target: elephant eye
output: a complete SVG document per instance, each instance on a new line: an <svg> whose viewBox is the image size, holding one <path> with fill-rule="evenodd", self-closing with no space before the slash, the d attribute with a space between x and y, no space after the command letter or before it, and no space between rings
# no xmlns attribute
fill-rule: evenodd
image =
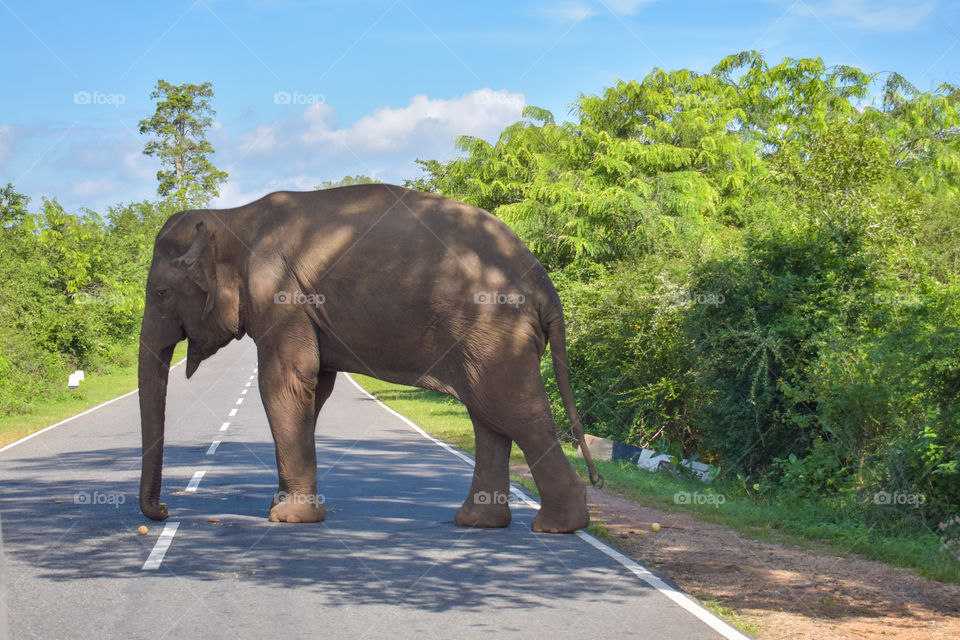
<svg viewBox="0 0 960 640"><path fill-rule="evenodd" d="M159 288L155 290L155 294L156 298L160 301L164 301L168 296L169 290L165 288Z"/></svg>

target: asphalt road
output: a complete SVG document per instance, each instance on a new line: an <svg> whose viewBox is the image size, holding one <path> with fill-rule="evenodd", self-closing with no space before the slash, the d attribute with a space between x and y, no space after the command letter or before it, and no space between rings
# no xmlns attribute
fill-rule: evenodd
<svg viewBox="0 0 960 640"><path fill-rule="evenodd" d="M268 523L266 516L276 484L274 450L256 384L256 348L249 339L228 347L202 365L191 381L185 380L182 365L173 369L169 385L163 497L172 516L162 524L141 516L137 502L140 445L137 399L134 393L0 451L0 607L0 637L21 638L233 638L299 637L326 638L434 637L651 638L667 640L744 637L659 578L584 533L563 535L535 534L528 528L535 511L519 491L515 496L513 523L507 529L479 530L454 527L453 515L468 492L472 470L467 456L432 441L361 392L343 375L321 415L317 438L320 487L328 510L326 522L313 524Z"/></svg>

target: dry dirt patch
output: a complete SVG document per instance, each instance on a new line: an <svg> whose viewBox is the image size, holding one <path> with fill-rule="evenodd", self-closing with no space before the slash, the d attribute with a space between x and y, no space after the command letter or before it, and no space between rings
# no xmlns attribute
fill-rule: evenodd
<svg viewBox="0 0 960 640"><path fill-rule="evenodd" d="M960 586L924 579L910 571L855 557L844 558L746 538L720 525L696 520L690 516L648 508L591 487L587 489L590 511L607 526L617 548L674 580L682 589L702 599L714 600L740 614L739 620L750 624L762 639L842 639L883 638L905 640L960 639ZM650 527L655 521L663 527L655 534Z"/></svg>

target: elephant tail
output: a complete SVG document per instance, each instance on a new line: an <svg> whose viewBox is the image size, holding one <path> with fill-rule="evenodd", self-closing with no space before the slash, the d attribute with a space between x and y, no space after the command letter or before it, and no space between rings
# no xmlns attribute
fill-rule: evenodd
<svg viewBox="0 0 960 640"><path fill-rule="evenodd" d="M596 470L592 459L592 455L586 443L578 411L575 404L572 390L569 381L569 374L566 355L565 326L562 311L550 318L545 324L545 329L550 346L555 376L561 397L574 435L580 446L589 474L591 484L603 487L603 478Z"/></svg>

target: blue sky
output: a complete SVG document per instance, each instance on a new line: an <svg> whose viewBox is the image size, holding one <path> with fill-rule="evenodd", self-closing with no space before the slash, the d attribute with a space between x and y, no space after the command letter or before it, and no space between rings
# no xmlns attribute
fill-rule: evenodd
<svg viewBox="0 0 960 640"><path fill-rule="evenodd" d="M56 198L72 212L86 207L102 212L109 205L155 197L157 161L140 153L145 141L137 132L137 122L154 111L148 95L159 77L174 83L212 81L217 115L209 137L217 150L214 163L231 174L216 204L234 206L279 189L307 189L325 180L363 172L394 183L416 174L414 158L449 158L454 135L469 134L492 139L529 104L547 108L562 120L579 93L598 93L618 79L641 78L654 67L708 71L722 56L746 49L761 49L769 59L821 56L827 64L852 64L870 72L898 71L923 90L945 82L960 83L960 3L937 0L734 1L602 0L443 2L412 0L185 0L157 3L0 0L0 56L7 81L0 113L0 183L12 182L38 206L41 196Z"/></svg>

